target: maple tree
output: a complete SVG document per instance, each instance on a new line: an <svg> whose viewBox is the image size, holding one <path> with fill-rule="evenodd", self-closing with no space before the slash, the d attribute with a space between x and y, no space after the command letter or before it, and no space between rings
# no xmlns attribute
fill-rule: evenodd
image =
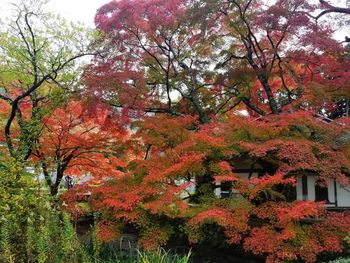
<svg viewBox="0 0 350 263"><path fill-rule="evenodd" d="M126 134L118 123L108 120L107 115L112 113L105 107L97 106L94 113L100 115L94 119L83 102L73 101L71 97L80 89L79 75L81 71L79 58L96 53L91 50L92 33L86 30L80 25L71 24L59 17L45 11L45 1L35 0L28 2L21 2L15 6L14 17L1 32L0 44L1 70L0 76L1 86L1 127L4 131L1 135L1 141L5 142L10 156L25 165L34 166L39 166L38 173L42 172L51 191L51 195L56 195L61 181L64 175L73 174L78 176L89 172L97 175L99 170L111 175L115 174L112 163L118 159L111 154L118 151L112 149L111 143L116 150Z"/></svg>
<svg viewBox="0 0 350 263"><path fill-rule="evenodd" d="M185 224L189 241L193 243L200 242L206 235L202 226L213 223L223 228L228 244L237 245L242 242L245 249L257 254L267 255L270 261L302 259L312 263L318 254L324 251L332 251L336 252L341 250L340 240L347 235L348 215L326 214L323 203L304 201L293 201L288 198L288 191L295 191L296 175L305 171L318 173L321 178L333 178L347 185L347 175L350 165L346 152L330 151L335 137L346 128L339 126L332 135L329 131L329 125L314 119L308 113L302 112L282 119L275 116L267 117L263 120L252 120L237 116L224 121L202 125L192 116L170 118L166 116L148 117L142 123L137 135L141 137L143 143L150 145L146 159L139 159L127 168L129 176L99 186L87 185L74 188L64 194L64 200L69 204L68 208L75 213L79 207L76 196L87 191L91 191L90 210L101 212L101 239L106 240L115 237L122 231L124 224L133 225L140 231L140 244L150 249L163 245L179 231L176 224ZM251 164L264 167L266 174L260 177L241 178L234 172L234 166L238 164L237 158L253 160ZM232 182L232 187L240 193L235 199L218 199L214 194L216 182ZM319 219L325 217L328 221L306 226L301 220L309 218ZM332 217L343 216L346 220L339 220L345 225L337 225ZM189 188L193 185L197 186L195 192ZM269 246L258 247L267 242ZM306 252L304 247L311 247Z"/></svg>
<svg viewBox="0 0 350 263"><path fill-rule="evenodd" d="M70 101L64 107L56 108L51 116L44 118L41 132L32 152L31 159L40 166L46 181L51 190L51 195L56 195L63 176L68 175L82 179L88 175L92 176L95 180L107 178L107 176L119 178L124 174L118 169L126 165L122 158L122 154L126 154L125 145L129 134L112 117L112 112L105 107L101 106L96 108L94 114L88 111L80 101Z"/></svg>
<svg viewBox="0 0 350 263"><path fill-rule="evenodd" d="M251 110L261 115L271 112L276 114L285 106L292 103L297 99L310 93L314 87L304 87L313 83L325 90L329 87L335 88L334 83L346 90L349 62L343 58L334 54L345 51L343 47L332 38L332 32L327 25L316 25L308 13L317 8L305 1L280 1L270 6L258 1L219 1L215 3L204 1L196 3L189 1L147 1L135 4L129 1L112 2L100 8L96 16L96 25L107 34L105 46L107 54L101 59L96 56L96 62L88 69L87 80L94 92L103 92L112 104L133 110L145 109L149 111L175 114L188 113L189 110L199 115L202 123L208 121L210 115L238 108L236 106L243 103ZM166 24L159 23L157 19L161 19L166 14ZM333 66L326 69L324 63ZM116 53L108 51L115 48ZM164 13L163 9L172 11Z"/></svg>
<svg viewBox="0 0 350 263"><path fill-rule="evenodd" d="M348 185L349 159L346 143L334 152L335 140L348 129L346 125L328 124L313 116L328 103L348 96L349 61L346 57L346 48L332 38L332 30L326 24L318 25L310 15L317 7L305 1L279 1L270 5L260 1L156 1L113 1L98 10L95 21L99 29L105 33L100 42L106 55L96 58L86 70L84 79L90 93L99 96L100 100L121 109L122 114L138 131L132 136L144 152L144 158L137 159L126 167L128 176L96 187L86 185L67 192L63 199L71 203L69 209L76 209L76 194L87 189L93 193L89 203L92 210L101 212L101 238L110 239L122 231L124 224L130 224L140 231L140 244L149 249L166 243L179 230L175 224L184 224L190 242L195 243L205 238L203 225L214 224L223 230L228 242L233 245L242 245L245 250L267 257L267 261L300 260L312 262L324 251L339 252L342 248L339 241L347 235L347 229L334 218L348 218L347 214L327 214L322 203L291 200L290 195L295 189L297 175L306 172L317 174L321 183L332 177L343 185ZM256 166L264 172L257 177L242 178L234 172L235 166L244 160L250 162L252 172ZM233 200L215 198L214 192L221 182L229 182L238 194ZM309 218L326 218L324 222L308 225L302 222ZM238 116L242 109L247 109L251 117ZM347 124L346 118L340 122Z"/></svg>
<svg viewBox="0 0 350 263"><path fill-rule="evenodd" d="M89 212L96 212L97 235L103 241L112 241L128 227L137 231L140 245L151 250L166 244L173 239L185 236L191 246L206 241L209 228L213 227L231 247L238 247L247 252L265 257L267 262L300 261L315 262L322 253L340 253L344 248L342 241L349 233L350 217L347 212L328 212L322 202L295 200L297 181L302 176L315 175L319 187L325 187L330 179L343 186L349 185L350 163L348 116L332 122L325 116L332 116L335 102L349 99L350 60L347 48L333 38L333 28L326 23L319 24L313 15L321 6L302 0L279 0L272 3L257 0L231 1L183 0L122 0L109 2L97 11L95 22L101 33L94 45L99 52L85 69L82 78L83 88L75 89L79 95L74 96L62 87L62 82L70 80L75 69L70 63L84 54L70 49L47 61L31 32L30 13L20 12L17 28L21 36L13 41L29 58L24 59L29 69L24 73L18 69L19 59L15 60L17 75L3 75L5 93L0 95L5 131L1 136L7 144L11 157L27 161L41 169L53 196L57 194L59 184L65 174L85 179L90 174L92 179L65 192L62 196L62 208L77 217ZM215 193L227 184L231 192L230 198L218 198ZM321 1L325 14L337 7ZM241 166L245 167L244 177L239 171ZM20 56L19 52L3 54ZM45 39L39 41L46 49Z"/></svg>

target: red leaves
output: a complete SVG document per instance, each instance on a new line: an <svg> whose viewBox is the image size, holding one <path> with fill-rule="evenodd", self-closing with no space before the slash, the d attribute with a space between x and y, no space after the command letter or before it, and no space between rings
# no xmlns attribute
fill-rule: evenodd
<svg viewBox="0 0 350 263"><path fill-rule="evenodd" d="M200 241L201 225L215 224L223 228L229 243L237 244L247 235L243 241L245 249L257 254L265 254L270 262L293 260L315 261L318 254L324 251L339 251L342 234L330 220L323 229L337 229L326 236L314 225L301 225L300 221L326 217L320 203L286 201L285 190L295 186L296 174L306 172L315 174L322 180L333 178L345 185L348 181L346 173L350 170L349 151L333 151L334 139L345 129L332 124L325 124L306 111L298 111L301 104L317 110L339 94L347 94L349 66L343 55L345 50L331 37L332 31L324 25L315 25L308 13L315 9L305 0L279 0L273 3L259 1L247 2L202 1L160 0L113 1L99 9L95 20L98 27L106 34L101 40L106 50L104 58L96 57L94 63L86 70L85 79L90 93L121 107L120 124L131 124L136 131L124 148L132 147L124 156L134 160L128 164L122 156L88 155L97 160L97 165L82 159L81 164L92 166L91 172L98 174L101 167L111 179L94 188L91 202L94 208L119 220L148 226L140 242L146 247L152 248L167 241L170 234L159 226L151 227L143 221L145 217L181 218L188 225L191 241ZM233 207L224 202L212 199L221 183L236 194L235 202L243 205ZM90 132L89 137L74 131L73 135L66 136L73 144L94 145L99 137ZM230 111L241 111L243 102L249 109L249 117L257 113L257 119L239 117ZM102 140L105 148L112 147L110 142L124 144L115 133L112 139ZM102 110L102 116L97 122L100 131L104 131L102 123L108 122L109 113ZM239 177L233 170L244 168L243 176L260 175L246 180ZM74 173L85 169L77 164L70 170ZM272 104L276 101L278 109L273 109ZM93 121L83 125L86 130ZM267 115L260 118L261 110ZM155 235L158 239L146 240ZM201 126L195 116L200 116ZM156 114L145 116L148 111ZM111 131L109 123L105 131Z"/></svg>
<svg viewBox="0 0 350 263"><path fill-rule="evenodd" d="M58 108L53 112L51 116L44 119L44 127L40 141L40 147L36 148L33 154L37 159L38 162L45 162L49 171L55 170L58 161L62 165L64 174L76 176L81 176L92 175L98 177L112 177L119 178L125 175L119 170L127 165L125 161L117 157L115 151L120 143L124 142L127 138L127 132L114 121L109 119L110 111L105 107L98 107L96 110L97 115L91 116L82 103L77 101L72 101L67 104L65 108ZM118 152L119 156L122 153Z"/></svg>
<svg viewBox="0 0 350 263"><path fill-rule="evenodd" d="M297 224L293 226L295 233L284 239L285 231L277 231L272 227L255 228L251 231L250 236L245 240L244 245L245 249L252 251L255 254L268 254L267 262L282 262L286 260L302 260L306 262L315 262L317 259L317 255L325 251L331 252L339 252L341 249L340 240L347 234L341 233L343 234L329 232L333 228L324 223L319 223L321 224L298 226ZM322 225L322 231L315 230L315 227L319 227L319 225Z"/></svg>
<svg viewBox="0 0 350 263"><path fill-rule="evenodd" d="M199 231L200 227L204 224L211 223L215 223L223 228L228 240L226 241L230 244L236 244L242 239L242 235L249 229L248 222L249 211L249 207L245 206L238 206L231 210L219 207L217 208L213 208L199 213L188 222L188 226L190 230L189 238L192 243L196 243L200 241Z"/></svg>
<svg viewBox="0 0 350 263"><path fill-rule="evenodd" d="M144 248L148 250L153 250L153 251L157 249L161 246L165 245L169 238L169 234L160 227L154 226L152 226L143 231L141 238L139 240L139 244Z"/></svg>
<svg viewBox="0 0 350 263"><path fill-rule="evenodd" d="M267 189L271 188L276 185L286 185L290 184L294 185L296 184L296 180L294 177L286 178L285 174L280 172L275 173L277 174L271 175L266 175L262 177L258 178L252 178L248 183L254 185L252 189L250 190L249 194L249 198L252 199L256 198L259 194L261 192L266 190Z"/></svg>
<svg viewBox="0 0 350 263"><path fill-rule="evenodd" d="M110 222L106 221L102 221L101 223L100 221L97 227L97 236L100 241L105 242L109 242L113 241L117 238L118 234L118 232L115 226L113 226Z"/></svg>
<svg viewBox="0 0 350 263"><path fill-rule="evenodd" d="M205 154L191 153L184 155L179 158L176 163L170 166L165 169L163 168L162 170L154 169L150 170L149 175L145 178L147 182L148 181L162 181L170 178L175 179L180 177L186 177L186 174L191 173L197 173L201 171L201 165L204 155Z"/></svg>
<svg viewBox="0 0 350 263"><path fill-rule="evenodd" d="M301 201L303 202L297 202L291 206L289 207L276 207L277 216L278 220L281 224L286 224L286 222L294 221L296 222L302 219L309 218L313 218L311 217L317 218L323 215L324 208L324 204L322 203L318 203L306 201Z"/></svg>
<svg viewBox="0 0 350 263"><path fill-rule="evenodd" d="M183 216L188 208L188 204L182 200L182 195L186 189L191 183L185 183L181 185L174 185L168 186L165 193L160 193L155 200L150 201L144 204L145 209L156 215L165 215L171 218L174 218Z"/></svg>
<svg viewBox="0 0 350 263"><path fill-rule="evenodd" d="M137 134L142 137L144 144L154 145L161 149L164 147L174 147L186 141L190 138L191 134L190 128L195 126L196 118L188 115L177 118L169 118L165 115L157 115L153 117L145 117L141 124L141 127Z"/></svg>
<svg viewBox="0 0 350 263"><path fill-rule="evenodd" d="M217 183L224 182L232 182L239 181L238 175L232 172L233 169L231 165L226 161L222 161L215 165L219 167L219 171L217 171L215 172L219 175L214 176L215 182L219 182Z"/></svg>
<svg viewBox="0 0 350 263"><path fill-rule="evenodd" d="M165 244L170 237L172 231L143 221L149 216L151 221L161 217L170 221L180 219L186 224L188 237L191 242L200 242L205 236L205 225L214 224L223 230L229 244L243 244L246 250L259 255L267 255L267 262L280 262L284 260L302 260L310 262L316 261L317 255L325 251L340 251L341 247L340 239L347 234L342 229L346 229L350 224L347 217L325 213L323 203L303 201L287 202L280 189L295 185L295 174L300 171L309 170L319 173L320 178L336 178L340 180L344 176L340 170L349 165L344 153L330 150L332 140L340 131L328 132L329 126L320 123L308 114L303 112L291 115L284 114L284 118L266 117L258 120L236 117L205 125L198 125L193 117L166 118L162 116L147 117L133 139L142 147L149 145L147 158L143 160L137 159L129 164L116 157L110 159L111 164L123 170L123 174L112 179L99 182L99 185L87 187L92 194L89 203L94 211L100 211L106 217L122 222L136 224L142 233L140 242L144 247L152 249L161 244ZM247 179L240 178L233 170L241 165L234 154L239 155L241 162L272 163L275 171ZM223 182L231 182L236 198L219 200L213 198L213 189ZM197 195L201 197L194 206L191 199ZM306 220L315 220L315 224L302 224ZM158 234L157 239L147 240L150 235ZM206 185L200 185L203 180L207 180Z"/></svg>
<svg viewBox="0 0 350 263"><path fill-rule="evenodd" d="M266 206L257 207L255 211L258 217L264 219L269 219L270 225L259 228L252 229L249 237L245 239L244 244L245 249L249 250L255 254L268 254L267 262L281 262L287 260L302 260L306 262L316 262L317 255L325 251L332 252L338 252L342 250L340 242L347 234L347 230L350 225L350 218L348 214L336 213L329 213L325 214L324 208L321 203L305 202L296 202L291 204L285 203L271 203ZM316 220L313 224L301 224L302 219Z"/></svg>
<svg viewBox="0 0 350 263"><path fill-rule="evenodd" d="M114 198L108 198L104 199L102 203L105 207L109 207L113 209L120 210L127 212L129 211L133 211L133 209L139 205L142 199L138 194L139 193L129 192L123 192L118 194L118 198L112 197Z"/></svg>
<svg viewBox="0 0 350 263"><path fill-rule="evenodd" d="M111 32L131 28L138 28L146 32L151 32L152 26L160 25L169 26L169 27L175 24L178 17L182 15L183 11L181 6L184 1L180 0L165 1L163 0L154 0L150 1L118 1L120 2L113 1L103 6L99 9L94 22L103 30L110 33Z"/></svg>
<svg viewBox="0 0 350 263"><path fill-rule="evenodd" d="M312 171L319 174L320 178L333 178L342 184L347 184L348 180L342 171L350 168L350 163L344 152L336 151L332 150L336 136L344 128L335 124L325 124L306 113L300 112L299 113L287 114L278 117L270 116L263 119L255 120L234 119L225 126L225 136L236 136L239 145L242 151L253 158L268 160L273 160L273 165L279 168L277 169L285 174L298 172L303 170Z"/></svg>
<svg viewBox="0 0 350 263"><path fill-rule="evenodd" d="M249 250L256 254L266 254L264 253L272 254L276 248L278 243L278 241L275 236L276 232L274 231L269 227L263 227L259 228L253 228L250 233L251 237L252 238L246 238L244 243L245 249Z"/></svg>

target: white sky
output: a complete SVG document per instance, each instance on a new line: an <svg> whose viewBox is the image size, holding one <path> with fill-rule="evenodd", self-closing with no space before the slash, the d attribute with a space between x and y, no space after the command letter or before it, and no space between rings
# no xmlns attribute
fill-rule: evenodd
<svg viewBox="0 0 350 263"><path fill-rule="evenodd" d="M97 9L111 0L49 0L48 6L48 10L53 11L51 12L57 13L69 20L83 22L85 25L93 27L94 23L94 17ZM9 13L11 7L9 3L16 2L16 0L0 0L0 15Z"/></svg>
<svg viewBox="0 0 350 263"><path fill-rule="evenodd" d="M86 26L93 27L94 25L94 17L97 9L103 5L111 1L111 0L49 0L48 10L59 14L69 20L83 22ZM10 9L10 3L17 1L15 0L0 0L0 18L6 17L9 13ZM350 32L350 27L346 26L334 34L338 40L343 40L345 35L349 36ZM328 0L329 3L340 6L345 6L350 5L350 0ZM343 19L349 21L349 16L345 15L338 15L345 18ZM317 0L308 0L311 2L319 1Z"/></svg>

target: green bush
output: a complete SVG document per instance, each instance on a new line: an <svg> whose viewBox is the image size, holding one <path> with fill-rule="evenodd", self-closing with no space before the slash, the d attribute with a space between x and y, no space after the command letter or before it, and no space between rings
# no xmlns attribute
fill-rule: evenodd
<svg viewBox="0 0 350 263"><path fill-rule="evenodd" d="M44 263L70 263L88 261L85 251L79 244L73 228L67 217L58 211L55 207L54 203L50 202L50 198L47 193L35 179L34 175L25 171L21 163L10 160L9 161L0 163L0 262L9 263L15 262L20 263L24 262L29 263L33 262Z"/></svg>

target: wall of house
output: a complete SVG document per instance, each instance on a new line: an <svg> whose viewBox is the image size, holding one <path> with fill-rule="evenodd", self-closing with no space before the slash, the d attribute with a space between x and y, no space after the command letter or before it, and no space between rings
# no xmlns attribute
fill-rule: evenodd
<svg viewBox="0 0 350 263"><path fill-rule="evenodd" d="M350 186L346 187L341 186L338 182L337 185L337 192L338 206L341 207L350 207Z"/></svg>
<svg viewBox="0 0 350 263"><path fill-rule="evenodd" d="M244 173L240 172L242 173L235 173L241 178L247 180L249 179L249 175L252 177L257 177L258 175L258 173L256 172L251 173L251 175L247 172L248 173ZM216 182L216 186L218 186L215 190L214 192L217 197L220 198L222 197L221 192L222 194L222 191L220 187L218 187L222 184L220 182ZM232 195L236 195L238 196L240 195L239 191L233 188L232 187L231 193Z"/></svg>
<svg viewBox="0 0 350 263"><path fill-rule="evenodd" d="M330 203L334 203L336 202L335 197L335 188L334 179L328 179L328 196ZM336 205L331 205L334 206Z"/></svg>
<svg viewBox="0 0 350 263"><path fill-rule="evenodd" d="M337 203L337 207L350 207L350 186L346 187L345 188L338 183L335 184L333 179L328 179L327 183L328 185L328 199L329 203L325 205L328 207L336 207L336 202L335 197L337 196ZM317 178L317 176L311 175L307 175L307 196L303 196L302 176L297 176L296 195L297 200L304 200L315 201L316 197L315 187ZM195 179L193 178L190 185L188 187L186 192L182 193L182 197L188 196L188 193L193 194L195 191ZM222 191L220 187L221 183L220 182L216 182L217 187L214 192L217 197L220 198L222 197ZM239 177L249 180L249 173L237 173ZM239 192L233 188L230 194L239 196ZM182 180L178 180L175 182L179 185L186 182ZM252 173L250 177L254 177L258 176L258 173ZM335 194L337 191L337 195Z"/></svg>
<svg viewBox="0 0 350 263"><path fill-rule="evenodd" d="M339 183L334 184L334 180L329 178L327 182L328 186L328 199L330 203L325 205L328 207L334 207L336 206L336 202L335 197L337 196L337 206L340 207L350 207L350 186L346 187L341 186ZM307 192L308 192L307 196L303 196L302 176L297 176L297 187L296 185L297 200L304 200L315 201L315 183L316 185L317 176L309 175L307 175ZM335 193L335 187L336 185L336 189L337 195Z"/></svg>

